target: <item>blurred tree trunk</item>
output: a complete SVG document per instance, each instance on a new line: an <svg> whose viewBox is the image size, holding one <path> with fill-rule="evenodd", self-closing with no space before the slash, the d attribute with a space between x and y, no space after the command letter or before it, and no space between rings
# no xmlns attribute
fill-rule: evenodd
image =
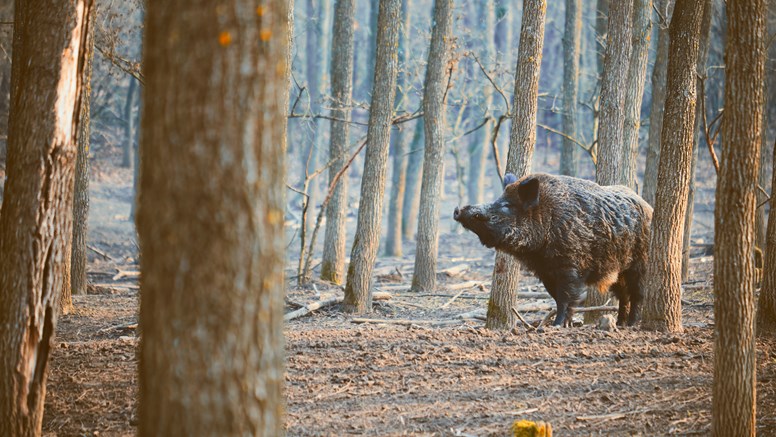
<svg viewBox="0 0 776 437"><path fill-rule="evenodd" d="M210 1L172 1L147 3L144 64L146 83L143 115L142 144L141 193L137 221L142 257L141 341L139 376L139 436L208 435L283 435L283 340L282 327L284 244L283 240L285 123L288 99L287 77L288 23L287 1L273 0L256 7L254 2L235 0L221 3L219 26L214 26Z"/></svg>
<svg viewBox="0 0 776 437"><path fill-rule="evenodd" d="M406 126L402 126L392 135L393 149L393 162L391 191L389 201L388 231L385 243L385 256L402 256L402 212L406 180L407 167L408 163L407 156L407 141ZM408 67L410 48L410 12L411 0L402 0L402 16L404 20L400 37L399 50L399 72L397 81L397 93L396 112L406 112L408 103L411 95L409 88L411 83L410 74Z"/></svg>
<svg viewBox="0 0 776 437"><path fill-rule="evenodd" d="M596 173L596 182L601 185L615 185L623 183L622 178L624 165L623 160L623 152L626 90L624 85L627 79L632 42L631 37L633 0L613 1L609 6L608 29L605 59L601 82L600 107L598 134L598 157ZM601 306L610 298L606 293L587 293L586 306ZM595 322L600 316L600 312L588 312L583 316L586 323Z"/></svg>
<svg viewBox="0 0 776 437"><path fill-rule="evenodd" d="M347 274L344 303L345 312L365 313L371 310L371 277L379 245L382 217L382 211L386 180L388 152L398 69L398 37L400 25L401 0L384 0L379 3L379 25L377 29L377 54L368 128L366 152L359 205L357 226Z"/></svg>
<svg viewBox="0 0 776 437"><path fill-rule="evenodd" d="M351 118L351 110L354 36L354 0L336 0L333 27L331 69L332 117L341 121L331 121L330 136L330 158L334 163L329 170L329 183L331 184L337 174L346 163L349 147L349 122ZM344 273L346 242L346 216L348 189L348 178L346 174L340 180L335 188L326 210L327 215L321 271L321 278L339 284L344 281Z"/></svg>
<svg viewBox="0 0 776 437"><path fill-rule="evenodd" d="M664 113L663 113L666 91L666 84L668 49L669 44L668 23L658 22L656 52L651 82L651 103L646 160L643 185L641 195L650 205L655 205L655 195L659 162L659 156L661 147L660 143ZM673 0L657 0L655 7L666 20L670 20L670 11Z"/></svg>
<svg viewBox="0 0 776 437"><path fill-rule="evenodd" d="M685 216L684 232L682 254L682 261L681 282L689 281L690 248L694 210L695 182L695 177L700 144L702 140L702 106L699 101L696 105L695 125L692 158L687 205L687 212ZM711 0L702 0L703 6L703 16L701 24L699 50L698 59L696 65L696 72L699 78L706 78L706 67L709 51L711 23L714 9L714 2ZM700 81L696 79L696 98L700 98Z"/></svg>
<svg viewBox="0 0 776 437"><path fill-rule="evenodd" d="M725 115L722 120L722 137L726 140L722 143L721 166L716 191L714 256L715 328L713 397L712 408L712 435L717 436L754 436L756 432L755 422L756 378L754 267L753 262L756 191L761 140L766 33L765 20L765 0L733 1L727 3L727 39L725 51L726 78L724 87Z"/></svg>
<svg viewBox="0 0 776 437"><path fill-rule="evenodd" d="M443 182L443 163L447 130L447 115L443 100L447 85L446 78L451 47L452 25L452 0L435 0L434 5L432 33L424 84L423 108L425 123L425 144L418 225L414 271L411 289L415 291L433 291L436 286L436 268L438 251L440 194Z"/></svg>
<svg viewBox="0 0 776 437"><path fill-rule="evenodd" d="M41 432L49 353L56 327L63 276L66 272L66 250L72 234L73 182L75 168L82 74L85 62L87 28L91 1L39 1L17 2L15 10L15 28L13 73L11 87L11 111L13 115L9 121L8 176L0 223L0 327L0 415L0 436L39 436Z"/></svg>
<svg viewBox="0 0 776 437"><path fill-rule="evenodd" d="M14 28L13 25L0 25L0 131L0 168L4 168L6 159L10 97L13 32ZM5 0L0 3L0 20L7 22L13 22L14 0ZM2 187L0 184L0 202L2 199Z"/></svg>
<svg viewBox="0 0 776 437"><path fill-rule="evenodd" d="M512 113L512 124L507 170L520 178L530 173L536 139L536 124L538 105L538 86L544 40L545 17L547 4L545 0L526 0L523 4L523 13L518 54ZM519 276L519 264L512 256L497 251L492 280L492 286L486 319L486 328L499 330L512 329L517 319L511 310L517 303Z"/></svg>
<svg viewBox="0 0 776 437"><path fill-rule="evenodd" d="M87 223L89 208L89 163L88 158L90 142L90 112L92 63L94 51L94 23L97 8L91 8L88 18L88 32L85 50L85 67L83 72L81 88L81 98L79 112L79 130L77 138L77 153L75 173L73 211L73 230L71 252L69 263L69 287L64 287L62 291L62 298L60 307L64 314L72 308L71 294L76 295L87 295L86 256Z"/></svg>
<svg viewBox="0 0 776 437"><path fill-rule="evenodd" d="M420 197L420 183L422 175L423 159L424 129L424 122L422 117L416 120L412 139L407 153L408 163L406 175L405 191L402 210L402 233L405 239L410 240L414 239L416 228Z"/></svg>
<svg viewBox="0 0 776 437"><path fill-rule="evenodd" d="M468 200L470 204L478 204L484 201L485 170L487 163L487 159L491 150L491 132L495 125L494 121L489 121L474 134L474 140L469 149ZM497 56L495 40L496 16L495 6L491 1L484 5L475 5L479 13L479 23L482 27L483 43L484 49L482 62L486 66L495 61ZM493 86L487 81L483 81L482 100L482 106L485 110L487 116L492 116L493 95L494 91Z"/></svg>
<svg viewBox="0 0 776 437"><path fill-rule="evenodd" d="M643 282L645 297L643 323L643 329L677 332L682 332L681 297L681 254L688 195L695 127L697 71L701 22L703 14L703 0L677 0L669 31L670 39L667 78L667 91L664 112L666 116L661 139L662 146L654 211L646 276Z"/></svg>
<svg viewBox="0 0 776 437"><path fill-rule="evenodd" d="M766 191L773 192L774 187L769 184L769 171L773 173L773 167L768 165L768 160L772 158L774 142L769 140L769 135L776 124L776 81L775 67L776 59L776 44L772 40L766 49L766 72L763 123L762 147L760 164L759 183ZM766 209L768 197L758 189L757 205L765 204L756 210L756 236L755 245L765 253L767 242L767 230ZM771 0L767 2L766 24L768 36L776 34L776 1Z"/></svg>
<svg viewBox="0 0 776 437"><path fill-rule="evenodd" d="M623 161L622 174L620 181L638 193L637 165L639 152L639 137L640 131L642 99L644 92L649 46L652 24L651 20L652 8L652 0L634 0L632 15L632 51L630 56L627 76L625 106L625 113L623 135Z"/></svg>
<svg viewBox="0 0 776 437"><path fill-rule="evenodd" d="M563 113L562 120L564 133L576 139L577 96L578 90L580 53L582 15L581 0L566 0L566 5L563 44ZM562 148L560 162L560 175L576 176L577 172L576 144L568 138L564 137L562 143Z"/></svg>
<svg viewBox="0 0 776 437"><path fill-rule="evenodd" d="M594 0L596 3L596 9L595 30L597 43L595 47L597 55L597 64L599 77L603 75L608 30L609 10L609 4L610 0Z"/></svg>
<svg viewBox="0 0 776 437"><path fill-rule="evenodd" d="M125 168L131 168L133 161L133 157L135 133L135 120L132 115L135 104L135 99L137 92L137 82L131 75L129 78L129 84L123 112L124 126L124 140L121 166Z"/></svg>

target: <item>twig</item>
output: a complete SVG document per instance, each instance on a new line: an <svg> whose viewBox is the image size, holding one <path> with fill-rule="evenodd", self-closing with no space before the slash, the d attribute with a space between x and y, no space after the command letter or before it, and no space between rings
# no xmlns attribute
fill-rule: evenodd
<svg viewBox="0 0 776 437"><path fill-rule="evenodd" d="M720 169L720 165L714 149L714 145L717 135L711 137L710 132L711 126L722 117L723 111L719 112L710 125L707 122L707 118L705 104L705 77L698 77L700 87L700 94L702 119L704 132L708 149L717 175L719 175Z"/></svg>
<svg viewBox="0 0 776 437"><path fill-rule="evenodd" d="M87 248L91 250L96 253L102 257L107 261L116 261L106 253L102 251L97 248L87 244Z"/></svg>
<svg viewBox="0 0 776 437"><path fill-rule="evenodd" d="M466 291L466 289L462 289L450 299L445 303L441 306L440 305L439 309L444 309L448 307L451 304L460 296Z"/></svg>
<svg viewBox="0 0 776 437"><path fill-rule="evenodd" d="M487 72L481 62L473 52L467 53L473 58L485 76L491 84L501 96L505 103L506 113L510 113L510 106L509 101L505 94L495 82Z"/></svg>
<svg viewBox="0 0 776 437"><path fill-rule="evenodd" d="M497 140L500 129L502 123L507 117L507 115L501 115L498 119L495 127L491 136L491 144L495 162L497 173L502 184L503 185L504 176L502 172L501 167L500 157L497 145Z"/></svg>
<svg viewBox="0 0 776 437"><path fill-rule="evenodd" d="M536 327L535 327L526 321L514 307L512 307L511 310L519 320L523 323L526 328L532 331L536 331Z"/></svg>

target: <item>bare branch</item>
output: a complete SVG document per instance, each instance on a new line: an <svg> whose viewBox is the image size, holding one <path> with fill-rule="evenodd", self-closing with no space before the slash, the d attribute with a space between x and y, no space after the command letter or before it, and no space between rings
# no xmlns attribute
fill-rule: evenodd
<svg viewBox="0 0 776 437"><path fill-rule="evenodd" d="M488 80L496 90L502 97L505 103L506 113L510 113L510 105L508 99L503 91L499 87L487 72L482 64L477 57L473 52L467 53L473 58L478 65L480 69Z"/></svg>

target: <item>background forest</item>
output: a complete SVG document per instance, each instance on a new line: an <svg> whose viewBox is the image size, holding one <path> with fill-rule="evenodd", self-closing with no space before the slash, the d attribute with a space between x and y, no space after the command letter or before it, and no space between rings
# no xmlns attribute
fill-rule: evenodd
<svg viewBox="0 0 776 437"><path fill-rule="evenodd" d="M95 0L87 46L93 42L80 121L87 131L78 141L88 158L76 172L72 268L66 268L60 317L52 345L48 385L34 402L45 403L42 432L53 435L161 435L174 429L174 416L185 410L176 399L195 399L201 411L236 411L262 397L260 426L294 435L347 434L502 435L520 418L550 422L559 434L591 433L718 434L750 425L751 435L776 435L773 337L754 339L754 303L763 284L760 327L776 327L776 257L767 237L776 123L776 1L762 1L765 33L764 97L755 114L762 122L759 155L729 140L742 98L726 105L725 83L742 71L759 78L747 62L734 72L724 63L732 48L727 33L745 14L731 0L574 0L556 1L394 0L376 1L294 0L287 24L255 34L271 48L256 57L284 54L273 38L289 29L287 97L262 81L263 107L246 112L235 95L204 93L202 76L241 89L248 77L272 78L271 68L242 67L242 75L211 77L197 42L166 39L164 15L140 0ZM569 330L548 329L556 305L541 282L506 256L484 248L452 218L457 206L490 202L501 195L506 172L560 174L631 187L656 209L644 331L605 325L599 315L618 310L610 297L591 294ZM272 209L278 197L253 196L265 216L254 229L236 219L222 236L207 225L231 219L223 206L244 194L221 165L233 157L224 151L209 167L183 150L179 162L157 129L140 129L181 115L158 102L182 102L171 91L189 88L223 118L213 131L224 144L240 143L245 126L279 136L275 107L287 105L284 156L267 155L258 164L266 178L284 174L284 213ZM179 374L162 364L167 339L190 332L209 339L215 348L232 348L224 362L194 341L174 350L219 370L260 364L274 370L262 395L229 398L213 409L192 381L212 374ZM10 123L14 123L11 80L14 32L14 5L0 4L0 183L5 184ZM279 296L242 306L243 291L261 276L261 292L283 286L284 324L266 313ZM162 201L167 182L189 171L207 183L180 196L177 210ZM718 221L754 207L753 241L723 243L726 235L740 236L746 220ZM181 287L175 257L187 250L195 273ZM725 319L719 308L742 315L745 337L723 344L720 337L741 327L739 319ZM239 33L219 28L216 42L225 52L237 46ZM251 241L285 248L284 259L252 252ZM210 18L192 12L172 24L206 28ZM195 290L236 282L219 296L197 301ZM258 22L282 9L277 0L254 8ZM733 179L757 167L756 193ZM229 255L256 263L249 275L225 262ZM165 42L180 49L175 55L144 49L142 44ZM213 414L222 418L188 431L217 430L231 413ZM213 12L218 25L228 30L229 14L225 6ZM263 345L260 354L240 340L252 336ZM220 255L223 240L244 250ZM224 56L225 71L237 71L237 60ZM177 127L182 138L204 126ZM192 217L205 227L176 226ZM146 290L169 290L169 300ZM155 403L175 406L165 416ZM729 261L727 271L715 263L715 257ZM757 385L742 395L743 380ZM283 424L272 423L278 412L286 416ZM145 310L138 310L142 284Z"/></svg>

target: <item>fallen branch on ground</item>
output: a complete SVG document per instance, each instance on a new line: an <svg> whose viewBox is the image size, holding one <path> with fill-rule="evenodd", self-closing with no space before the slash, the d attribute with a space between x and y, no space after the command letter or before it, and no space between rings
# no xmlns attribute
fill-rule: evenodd
<svg viewBox="0 0 776 437"><path fill-rule="evenodd" d="M399 319L380 319L358 318L353 318L350 323L363 324L367 323L378 324L412 325L418 325L425 324L435 326L444 325L459 324L464 321L460 319L432 320L421 320Z"/></svg>
<svg viewBox="0 0 776 437"><path fill-rule="evenodd" d="M284 321L289 321L303 316L313 311L329 306L344 302L344 296L336 296L310 303L297 310L284 314ZM383 292L374 292L372 297L373 301L388 300L392 298L391 294Z"/></svg>
<svg viewBox="0 0 776 437"><path fill-rule="evenodd" d="M140 272L138 271L126 271L118 269L116 270L118 270L117 274L113 276L112 280L116 281L117 280L124 278L135 278L140 277Z"/></svg>
<svg viewBox="0 0 776 437"><path fill-rule="evenodd" d="M91 246L92 245L87 245L87 248L91 250L96 253L102 257L107 261L114 261L114 259L104 252L95 247Z"/></svg>

